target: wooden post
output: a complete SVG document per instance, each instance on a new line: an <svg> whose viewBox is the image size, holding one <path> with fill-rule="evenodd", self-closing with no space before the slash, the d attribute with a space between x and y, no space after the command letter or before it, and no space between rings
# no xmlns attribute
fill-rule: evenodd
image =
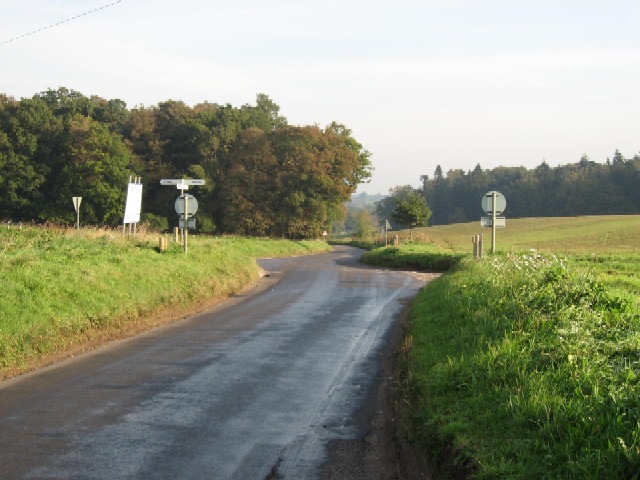
<svg viewBox="0 0 640 480"><path fill-rule="evenodd" d="M483 256L483 234L479 234L472 237L473 247L473 251L474 259L481 259Z"/></svg>

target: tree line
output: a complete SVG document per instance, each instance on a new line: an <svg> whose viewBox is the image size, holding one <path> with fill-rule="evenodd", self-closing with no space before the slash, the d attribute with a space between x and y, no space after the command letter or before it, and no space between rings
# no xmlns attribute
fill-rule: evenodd
<svg viewBox="0 0 640 480"><path fill-rule="evenodd" d="M424 175L420 177L422 187L417 189L407 184L391 188L389 196L376 202L374 210L379 222L389 220L395 228L401 228L396 211L398 202L412 192L420 193L431 210L429 225L453 224L479 220L484 214L481 207L481 200L487 192L495 190L503 194L507 201L505 215L511 218L626 214L640 214L640 153L627 160L617 149L612 158L608 158L605 163L595 163L585 155L576 163L551 167L545 162L532 169L521 167L498 167L493 169L483 170L479 164L472 170L452 169L445 173L439 164L431 177Z"/></svg>
<svg viewBox="0 0 640 480"><path fill-rule="evenodd" d="M174 188L159 185L162 178L202 178L207 182L192 192L199 201L198 229L207 232L294 238L314 237L344 215L345 204L360 183L367 181L371 175L370 155L344 125L334 122L324 128L317 125L293 126L279 113L280 107L264 94L257 94L255 105L232 106L205 102L191 107L181 101L169 100L150 107L141 106L131 109L121 100L90 96L62 87L19 100L0 94L0 219L19 221L73 223L74 215L71 196L82 196L82 222L97 225L116 225L122 222L127 184L130 176L141 177L143 185L143 216L158 226L177 224L174 202L179 192Z"/></svg>

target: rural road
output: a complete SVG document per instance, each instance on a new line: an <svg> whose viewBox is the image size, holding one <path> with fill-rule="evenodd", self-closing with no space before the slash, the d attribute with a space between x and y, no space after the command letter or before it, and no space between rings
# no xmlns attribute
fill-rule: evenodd
<svg viewBox="0 0 640 480"><path fill-rule="evenodd" d="M260 479L319 479L327 457L327 447L332 441L361 439L366 433L374 412L376 386L380 379L381 350L388 344L392 325L424 282L411 275L359 265L360 251L349 247L336 247L333 252L305 257L259 261L267 275L253 292L230 300L216 308L125 341L114 342L105 347L45 369L0 383L0 477L8 479Z"/></svg>

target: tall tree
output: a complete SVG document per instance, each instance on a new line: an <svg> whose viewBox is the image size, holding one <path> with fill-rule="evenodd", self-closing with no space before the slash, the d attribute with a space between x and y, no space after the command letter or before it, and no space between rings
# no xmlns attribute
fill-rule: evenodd
<svg viewBox="0 0 640 480"><path fill-rule="evenodd" d="M389 221L394 229L396 229L401 226L399 222L397 222L394 216L398 201L407 197L414 189L409 185L402 185L400 186L392 187L389 191L389 196L387 196L375 203L375 213L381 222Z"/></svg>
<svg viewBox="0 0 640 480"><path fill-rule="evenodd" d="M65 136L62 121L55 117L51 109L44 101L37 99L24 99L19 102L11 101L5 97L0 108L0 214L4 217L27 220L41 218L41 213L46 204L48 191L45 187L48 177L57 174L57 160L60 156Z"/></svg>
<svg viewBox="0 0 640 480"><path fill-rule="evenodd" d="M215 192L214 200L217 207L217 221L222 231L245 235L266 236L274 230L277 194L272 187L274 178L277 174L277 160L273 154L269 140L263 129L251 128L243 132L237 145L229 154L228 162L229 167Z"/></svg>
<svg viewBox="0 0 640 480"><path fill-rule="evenodd" d="M402 197L395 200L396 206L393 216L396 221L403 225L409 226L410 230L410 237L412 240L412 229L418 226L426 226L432 212L425 199L419 192L412 190Z"/></svg>
<svg viewBox="0 0 640 480"><path fill-rule="evenodd" d="M280 128L287 126L287 119L279 114L280 108L267 94L261 93L256 96L256 106L244 105L241 110L247 114L248 127L258 128L268 133Z"/></svg>
<svg viewBox="0 0 640 480"><path fill-rule="evenodd" d="M57 219L65 221L73 220L73 210L69 208L71 196L82 196L83 217L87 223L105 225L115 225L121 223L124 211L126 187L130 173L131 155L119 136L110 132L107 126L77 114L71 124L71 141L69 145L68 162L63 170L62 183L59 187L59 197L56 202L57 210Z"/></svg>

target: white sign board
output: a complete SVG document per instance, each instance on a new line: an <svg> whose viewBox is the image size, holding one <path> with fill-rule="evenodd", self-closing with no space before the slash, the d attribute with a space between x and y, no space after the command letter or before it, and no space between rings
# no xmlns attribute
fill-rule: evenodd
<svg viewBox="0 0 640 480"><path fill-rule="evenodd" d="M196 220L193 218L188 218L186 224L186 228L189 229L195 229L196 227ZM179 228L181 229L185 229L185 221L183 218L179 219Z"/></svg>
<svg viewBox="0 0 640 480"><path fill-rule="evenodd" d="M142 195L142 184L136 183L129 183L128 186L127 197L123 224L136 223L140 222L140 218Z"/></svg>
<svg viewBox="0 0 640 480"><path fill-rule="evenodd" d="M506 217L496 217L496 228L505 228L506 226ZM492 227L492 217L481 217L481 226L484 227Z"/></svg>

